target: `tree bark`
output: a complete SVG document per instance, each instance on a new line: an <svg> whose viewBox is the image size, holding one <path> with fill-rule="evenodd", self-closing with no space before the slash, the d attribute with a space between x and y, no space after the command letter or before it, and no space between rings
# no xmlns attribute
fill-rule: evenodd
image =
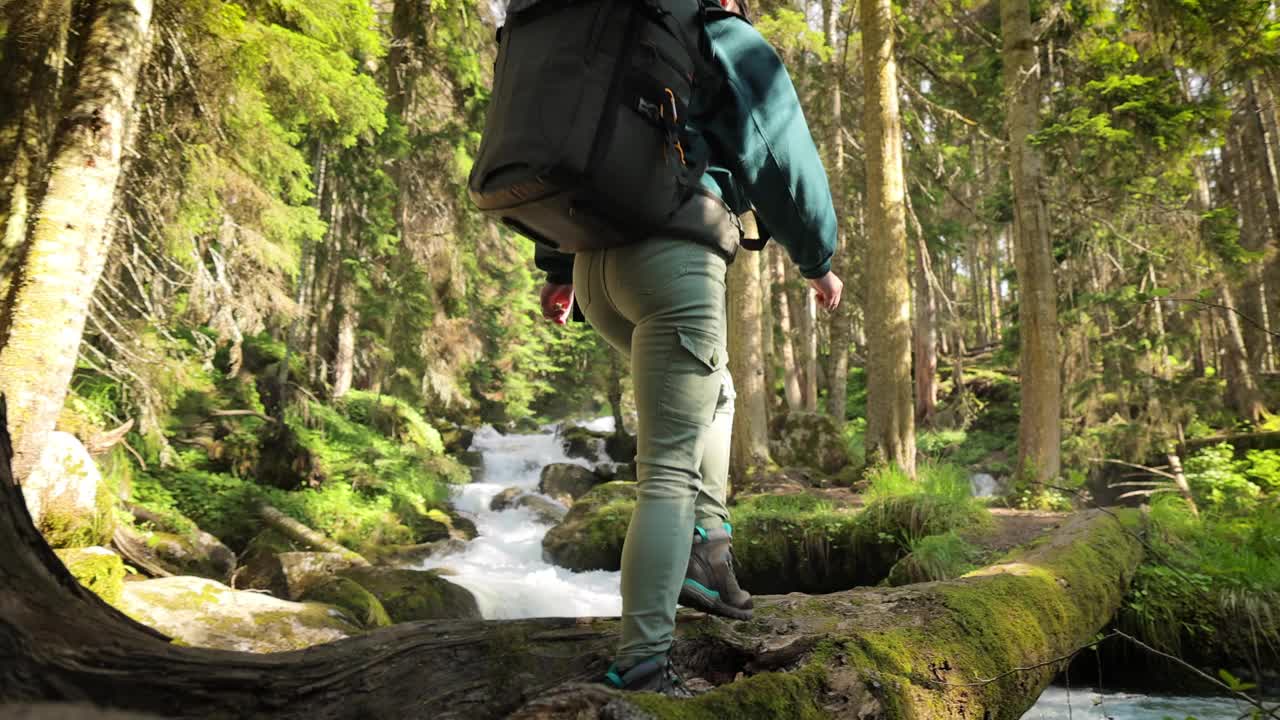
<svg viewBox="0 0 1280 720"><path fill-rule="evenodd" d="M1267 212L1260 186L1261 163L1257 155L1261 151L1262 137L1255 127L1257 118L1250 118L1247 97L1243 99L1246 107L1233 118L1223 154L1224 168L1231 176L1230 186L1235 192L1235 201L1241 217L1240 245L1249 252L1265 254L1268 250ZM1263 278L1264 262L1259 260L1246 263L1242 269L1242 277L1236 292L1236 305L1243 314L1253 319L1254 323L1247 323L1241 328L1247 352L1248 367L1255 376L1261 376L1268 356L1270 335L1265 332L1265 304L1263 294Z"/></svg>
<svg viewBox="0 0 1280 720"><path fill-rule="evenodd" d="M617 634L617 619L563 618L515 621L450 621L406 623L351 639L294 652L258 655L180 646L118 612L76 582L34 528L8 462L11 452L0 406L0 542L7 549L0 562L0 696L10 702L79 702L122 711L161 713L164 717L335 720L375 717L492 718L596 718L607 703L618 718L641 707L658 716L715 709L717 717L756 717L762 702L784 709L773 718L823 717L880 720L903 717L1016 719L1022 715L1064 663L1051 661L1085 644L1110 621L1142 556L1133 514L1079 513L1047 539L962 579L896 588L866 588L819 596L756 597L756 622L733 623L687 612L681 618L675 660L684 672L720 686L696 699L683 701L607 690L603 684L579 684L602 677ZM1036 669L1002 675L1013 668L1042 665Z"/></svg>
<svg viewBox="0 0 1280 720"><path fill-rule="evenodd" d="M916 237L915 290L915 304L914 362L916 395L915 416L916 422L925 426L931 426L936 409L938 389L937 380L938 354L937 301L932 281L931 263L927 243L922 235Z"/></svg>
<svg viewBox="0 0 1280 720"><path fill-rule="evenodd" d="M781 253L774 252L774 278L779 307L778 315L785 400L789 411L798 411L803 409L803 398L800 380L800 369L797 362L794 338L794 326L792 322L792 314L786 284L786 274L785 261Z"/></svg>
<svg viewBox="0 0 1280 720"><path fill-rule="evenodd" d="M152 0L105 0L100 3L88 37L72 109L64 121L51 166L50 180L30 237L27 256L0 316L0 389L10 400L16 452L15 471L23 479L38 459L46 439L60 413L74 367L92 294L105 264L110 238L108 225L115 196L123 147L150 25Z"/></svg>
<svg viewBox="0 0 1280 720"><path fill-rule="evenodd" d="M837 246L833 270L847 283L851 282L851 244L846 225L848 194L845 187L844 117L842 95L847 58L839 38L839 22L842 6L837 0L824 0L824 23L828 46L832 48L830 133L827 141L835 161L829 174L838 225ZM854 303L846 300L830 315L830 347L826 411L840 427L845 422L847 414L847 392Z"/></svg>
<svg viewBox="0 0 1280 720"><path fill-rule="evenodd" d="M911 476L915 476L915 434L911 371L911 320L905 206L905 190L891 1L887 0L861 0L865 101L864 114L869 222L866 259L867 383L868 387L866 449L868 463L893 463Z"/></svg>
<svg viewBox="0 0 1280 720"><path fill-rule="evenodd" d="M729 368L737 395L735 407L730 455L730 477L740 480L762 470L769 463L768 428L762 321L760 253L740 252L735 262L730 266L728 280L729 304Z"/></svg>
<svg viewBox="0 0 1280 720"><path fill-rule="evenodd" d="M1049 482L1059 475L1061 460L1061 391L1055 262L1049 237L1047 212L1042 194L1043 166L1039 151L1030 144L1030 137L1039 130L1040 74L1028 0L1001 0L1004 59L1004 82L1008 105L1007 117L1011 171L1015 205L1016 268L1019 282L1020 368L1020 403L1018 473L1026 481Z"/></svg>

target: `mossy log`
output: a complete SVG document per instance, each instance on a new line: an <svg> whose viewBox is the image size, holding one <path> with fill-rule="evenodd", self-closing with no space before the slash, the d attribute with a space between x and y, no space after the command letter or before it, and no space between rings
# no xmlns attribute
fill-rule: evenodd
<svg viewBox="0 0 1280 720"><path fill-rule="evenodd" d="M684 718L1017 718L1031 704L1057 668L1055 664L971 686L976 681L1063 655L1089 640L1112 616L1140 559L1140 546L1114 518L1100 513L1079 514L1035 546L959 580L888 589L863 589L827 595L759 598L756 621L733 623L682 613L676 657L681 670L719 687L691 701L674 701L651 695L621 695L587 683L603 674L618 631L616 619L551 619L516 621L443 621L408 623L330 644L288 653L253 655L180 646L119 613L76 582L35 530L10 471L8 438L0 431L0 543L10 550L0 555L0 702L89 702L99 707L171 717L308 719L384 717L485 718L679 717Z"/></svg>
<svg viewBox="0 0 1280 720"><path fill-rule="evenodd" d="M357 566L370 566L369 562L357 553L286 515L278 509L263 503L259 508L259 512L267 526L279 532L294 541L322 551L341 555Z"/></svg>

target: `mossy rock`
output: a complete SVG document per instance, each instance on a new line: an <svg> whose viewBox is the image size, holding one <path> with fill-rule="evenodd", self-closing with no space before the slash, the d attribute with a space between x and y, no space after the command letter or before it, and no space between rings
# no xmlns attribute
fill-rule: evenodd
<svg viewBox="0 0 1280 720"><path fill-rule="evenodd" d="M335 577L319 583L302 594L300 601L324 603L340 608L365 629L374 629L388 626L393 624L381 601L361 585L352 579L343 577Z"/></svg>
<svg viewBox="0 0 1280 720"><path fill-rule="evenodd" d="M515 509L528 509L537 522L546 525L554 525L565 517L567 510L562 506L553 501L538 495L527 494L518 498L514 504Z"/></svg>
<svg viewBox="0 0 1280 720"><path fill-rule="evenodd" d="M119 603L124 584L125 568L122 559L112 551L101 547L54 550L56 554L70 572L82 585L96 594L109 604L114 605Z"/></svg>
<svg viewBox="0 0 1280 720"><path fill-rule="evenodd" d="M224 583L230 582L237 564L236 555L215 537L198 529L191 533L146 532L142 537L148 548L152 550L165 569L176 575L193 575L217 580Z"/></svg>
<svg viewBox="0 0 1280 720"><path fill-rule="evenodd" d="M791 412L774 417L770 429L770 450L773 460L780 465L809 468L825 476L832 476L840 472L849 462L847 446L842 433L832 418L824 414L807 412Z"/></svg>
<svg viewBox="0 0 1280 720"><path fill-rule="evenodd" d="M610 435L607 439L605 447L610 459L616 463L625 464L630 464L634 463L637 450L637 440L635 436L622 432Z"/></svg>
<svg viewBox="0 0 1280 720"><path fill-rule="evenodd" d="M29 513L51 547L58 548L82 547L108 544L115 526L114 493L110 485L104 481L96 463L80 441L74 436L64 432L52 432L38 462L24 482L22 489Z"/></svg>
<svg viewBox="0 0 1280 720"><path fill-rule="evenodd" d="M293 600L299 599L311 588L325 582L333 575L354 565L350 556L336 553L296 551L273 555L260 554L236 573L237 587L265 590L278 597Z"/></svg>
<svg viewBox="0 0 1280 720"><path fill-rule="evenodd" d="M417 567L430 558L458 553L466 550L467 542L451 538L441 541L411 545L395 545L370 547L364 555L371 562L378 565L406 567Z"/></svg>
<svg viewBox="0 0 1280 720"><path fill-rule="evenodd" d="M282 553L306 549L300 546L291 539L276 529L268 527L264 529L252 538L239 556L241 565L246 565L259 557L276 555Z"/></svg>
<svg viewBox="0 0 1280 720"><path fill-rule="evenodd" d="M572 463L554 463L542 468L538 488L539 492L554 498L567 505L571 505L579 498L586 494L593 488L602 483L602 478L590 469Z"/></svg>
<svg viewBox="0 0 1280 720"><path fill-rule="evenodd" d="M361 633L362 629L351 621L337 608L325 604L291 602L258 592L238 591L211 580L192 577L171 577L126 583L118 607L132 618L165 634L186 645L244 652L266 653L290 651L339 640Z"/></svg>
<svg viewBox="0 0 1280 720"><path fill-rule="evenodd" d="M507 487L492 498L489 505L489 509L494 512L502 512L513 508L517 499L526 493L522 488L516 487Z"/></svg>
<svg viewBox="0 0 1280 720"><path fill-rule="evenodd" d="M397 623L436 619L477 619L481 617L476 601L471 592L442 578L437 572L377 567L357 567L339 571L339 576L350 579L362 586L380 601L392 621Z"/></svg>
<svg viewBox="0 0 1280 720"><path fill-rule="evenodd" d="M572 424L565 424L558 429L557 433L566 455L572 458L580 458L593 463L601 461L607 456L606 443L609 437L608 433L595 432L584 427Z"/></svg>
<svg viewBox="0 0 1280 720"><path fill-rule="evenodd" d="M454 539L468 541L475 538L478 532L474 522L460 515L437 508L425 508L419 503L400 496L393 504L393 510L401 523L410 530L413 540L417 543L428 543Z"/></svg>
<svg viewBox="0 0 1280 720"><path fill-rule="evenodd" d="M599 485L578 499L560 524L548 531L543 540L544 556L552 563L576 571L601 570L615 571L620 569L621 551L636 499L636 482L612 482Z"/></svg>

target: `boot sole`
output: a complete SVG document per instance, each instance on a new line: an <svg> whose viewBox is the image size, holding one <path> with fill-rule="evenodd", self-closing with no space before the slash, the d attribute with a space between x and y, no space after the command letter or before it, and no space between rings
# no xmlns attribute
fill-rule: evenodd
<svg viewBox="0 0 1280 720"><path fill-rule="evenodd" d="M680 592L678 601L680 605L705 612L710 614L737 620L750 620L753 616L753 610L737 608L726 603L718 597L710 596L695 587L688 584L683 584Z"/></svg>

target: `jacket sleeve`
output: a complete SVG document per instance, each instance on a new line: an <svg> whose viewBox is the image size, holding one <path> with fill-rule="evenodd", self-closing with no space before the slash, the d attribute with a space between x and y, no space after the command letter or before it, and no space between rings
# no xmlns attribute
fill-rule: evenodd
<svg viewBox="0 0 1280 720"><path fill-rule="evenodd" d="M721 104L705 131L716 155L726 163L763 220L806 278L820 278L830 270L836 240L837 224L828 180L791 79L776 52L752 26L736 18L710 23L708 32L716 61L724 69L726 82L720 96Z"/></svg>
<svg viewBox="0 0 1280 720"><path fill-rule="evenodd" d="M535 267L547 274L547 282L554 284L569 285L573 283L573 271L574 255L562 253L548 248L540 244L535 244Z"/></svg>

